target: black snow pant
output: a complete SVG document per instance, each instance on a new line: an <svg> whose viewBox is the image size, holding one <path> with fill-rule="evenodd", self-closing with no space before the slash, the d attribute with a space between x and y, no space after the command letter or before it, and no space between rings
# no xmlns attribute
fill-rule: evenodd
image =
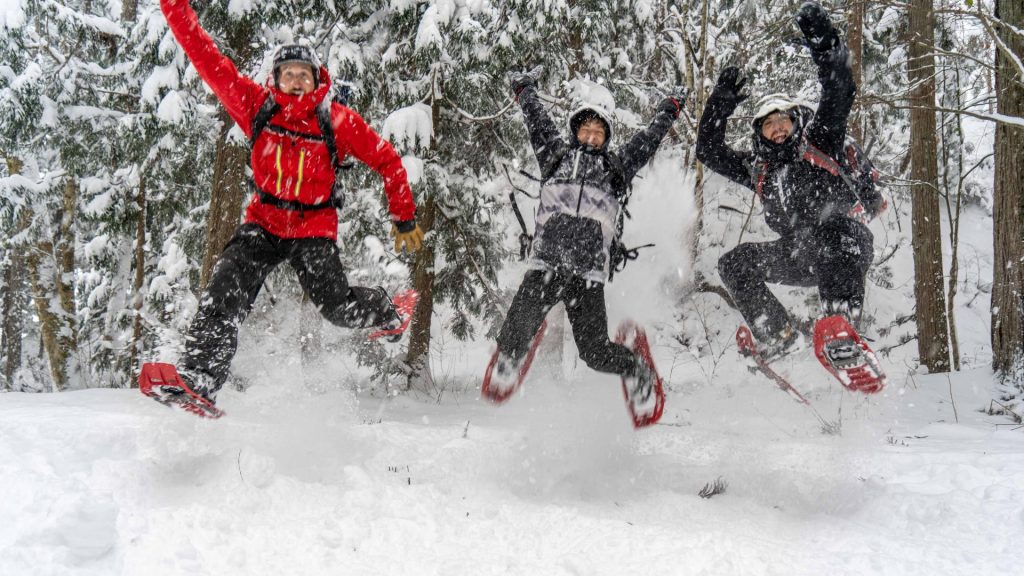
<svg viewBox="0 0 1024 576"><path fill-rule="evenodd" d="M326 319L341 327L366 327L382 324L394 315L394 309L386 294L381 289L349 286L335 241L327 238L282 239L271 234L256 224L243 224L238 228L220 256L187 335L186 349L182 364L185 372L202 374L208 378L212 394L219 390L227 379L231 361L236 352L239 326L250 311L267 276L277 265L286 260L296 272L301 286Z"/></svg>
<svg viewBox="0 0 1024 576"><path fill-rule="evenodd" d="M586 280L579 276L536 270L528 271L514 298L497 340L499 350L512 358L521 359L526 355L533 338L547 314L559 301L564 301L568 317L581 358L589 367L597 371L627 375L633 375L636 365L635 354L624 346L611 342L608 335L608 324L603 284Z"/></svg>
<svg viewBox="0 0 1024 576"><path fill-rule="evenodd" d="M719 273L741 313L757 339L767 342L773 340L790 322L786 310L768 288L767 283L801 286L817 286L823 306L846 311L859 310L863 304L866 273L873 260L873 235L864 224L846 217L834 217L822 224L802 241L786 238L770 242L741 244L721 257L718 263Z"/></svg>

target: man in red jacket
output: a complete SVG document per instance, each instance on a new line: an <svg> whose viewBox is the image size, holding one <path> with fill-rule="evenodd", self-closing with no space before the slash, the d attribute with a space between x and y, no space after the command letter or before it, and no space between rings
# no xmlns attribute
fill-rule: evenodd
<svg viewBox="0 0 1024 576"><path fill-rule="evenodd" d="M222 54L201 26L188 0L160 0L169 27L202 78L251 141L252 198L239 227L218 260L189 332L180 374L193 391L211 402L225 381L237 346L238 329L251 307L268 273L284 260L293 267L304 290L330 322L345 327L395 326L400 320L384 288L349 286L336 244L338 212L334 201L335 163L350 154L381 174L392 217L396 250L419 250L424 235L415 221L415 204L401 160L391 145L372 130L356 112L330 100L331 80L311 48L299 45L283 46L275 53L272 76L265 87L240 74L232 62ZM333 136L330 142L321 126L328 118Z"/></svg>

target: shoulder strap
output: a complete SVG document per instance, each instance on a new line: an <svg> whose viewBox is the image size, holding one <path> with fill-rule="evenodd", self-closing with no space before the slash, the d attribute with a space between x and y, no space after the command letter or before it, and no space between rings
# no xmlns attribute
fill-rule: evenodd
<svg viewBox="0 0 1024 576"><path fill-rule="evenodd" d="M802 155L802 159L821 169L825 170L834 176L840 177L852 192L859 194L857 185L852 176L832 157L805 141L804 150Z"/></svg>
<svg viewBox="0 0 1024 576"><path fill-rule="evenodd" d="M279 111L280 107L273 97L273 93L268 92L266 97L253 119L251 127L251 135L249 141L251 147L255 144L256 140L265 128L272 117Z"/></svg>
<svg viewBox="0 0 1024 576"><path fill-rule="evenodd" d="M755 159L749 159L744 162L751 177L751 185L759 199L762 196L768 165L766 161L759 162Z"/></svg>
<svg viewBox="0 0 1024 576"><path fill-rule="evenodd" d="M326 98L317 106L316 111L317 118L320 130L331 159L332 165L336 173L343 168L339 156L331 116L332 102L330 98Z"/></svg>

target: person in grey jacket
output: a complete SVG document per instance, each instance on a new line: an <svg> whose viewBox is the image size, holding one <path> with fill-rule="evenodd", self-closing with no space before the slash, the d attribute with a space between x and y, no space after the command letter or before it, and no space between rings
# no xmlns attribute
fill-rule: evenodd
<svg viewBox="0 0 1024 576"><path fill-rule="evenodd" d="M528 347L551 307L563 300L582 360L594 370L619 374L628 380L627 390L638 404L650 400L654 380L647 365L627 347L609 341L604 289L611 267L610 250L623 200L635 175L653 156L667 132L680 113L683 97L667 97L660 103L652 123L618 151L610 148L613 133L610 115L601 106L589 104L579 107L569 117L567 138L563 139L539 100L534 75L524 74L514 77L512 87L523 110L532 145L541 170L542 183L529 268L515 296L497 340L498 354L490 385L497 388L514 386Z"/></svg>

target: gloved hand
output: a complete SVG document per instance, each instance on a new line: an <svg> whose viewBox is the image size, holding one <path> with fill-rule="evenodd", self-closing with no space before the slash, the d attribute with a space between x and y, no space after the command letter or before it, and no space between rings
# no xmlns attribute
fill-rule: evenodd
<svg viewBox="0 0 1024 576"><path fill-rule="evenodd" d="M847 214L848 217L861 222L866 225L879 216L888 208L888 201L883 198L874 211L869 211L862 202L858 201L854 206Z"/></svg>
<svg viewBox="0 0 1024 576"><path fill-rule="evenodd" d="M723 69L719 75L715 88L709 98L709 104L718 107L724 112L731 114L741 102L747 99L750 96L742 91L747 79L741 76L740 68L734 66L730 66Z"/></svg>
<svg viewBox="0 0 1024 576"><path fill-rule="evenodd" d="M424 235L418 224L413 220L408 221L394 222L391 230L391 234L395 239L395 251L398 252L405 250L411 253L420 249L422 245Z"/></svg>
<svg viewBox="0 0 1024 576"><path fill-rule="evenodd" d="M675 93L668 96L659 103L658 110L672 114L673 118L677 118L681 115L682 108L685 102L686 95L685 90L679 89Z"/></svg>
<svg viewBox="0 0 1024 576"><path fill-rule="evenodd" d="M521 91L530 86L535 87L543 70L543 66L538 65L528 72L521 72L512 74L510 79L511 89L517 97Z"/></svg>
<svg viewBox="0 0 1024 576"><path fill-rule="evenodd" d="M821 5L813 1L806 1L800 8L796 16L796 20L811 50L815 52L824 52L830 50L839 45L839 36L828 14Z"/></svg>

